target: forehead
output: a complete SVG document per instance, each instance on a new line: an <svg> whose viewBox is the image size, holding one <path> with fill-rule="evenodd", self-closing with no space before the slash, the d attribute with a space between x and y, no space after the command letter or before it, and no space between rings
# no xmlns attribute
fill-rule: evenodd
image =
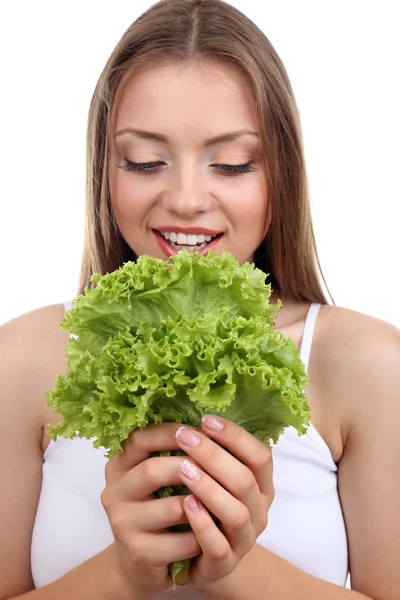
<svg viewBox="0 0 400 600"><path fill-rule="evenodd" d="M188 125L199 122L205 127L213 130L246 127L257 128L257 119L255 105L250 89L242 76L233 66L209 62L183 64L154 62L131 70L123 79L117 97L114 115L114 122L117 129L144 122L153 129L163 129L170 123Z"/></svg>

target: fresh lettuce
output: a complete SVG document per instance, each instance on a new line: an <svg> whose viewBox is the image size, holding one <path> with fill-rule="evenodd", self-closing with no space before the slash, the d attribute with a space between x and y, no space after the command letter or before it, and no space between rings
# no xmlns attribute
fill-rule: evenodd
<svg viewBox="0 0 400 600"><path fill-rule="evenodd" d="M67 348L67 372L57 375L54 389L47 393L48 403L54 411L64 417L60 423L50 427L50 436L94 438L94 447L105 446L109 457L122 450L122 443L135 428L166 421L184 423L199 428L202 415L209 413L220 415L239 424L267 445L278 440L285 427L292 426L302 435L310 421L310 413L304 390L307 386L307 377L296 345L274 328L274 315L281 305L270 304L271 287L265 283L265 274L248 263L241 265L231 254L209 252L207 256L181 251L168 262L147 256L140 256L136 262L128 262L114 272L101 276L95 273L91 280L97 286L77 298L72 309L66 313L60 327L71 334ZM188 564L183 562L170 567L175 580L181 583L179 576ZM160 491L160 496L181 491L170 489Z"/></svg>

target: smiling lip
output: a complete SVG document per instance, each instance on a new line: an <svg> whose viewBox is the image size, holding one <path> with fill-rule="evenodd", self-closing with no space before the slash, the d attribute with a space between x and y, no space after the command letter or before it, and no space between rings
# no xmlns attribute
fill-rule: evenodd
<svg viewBox="0 0 400 600"><path fill-rule="evenodd" d="M182 227L174 225L168 225L164 226L160 226L153 230L156 230L154 231L171 232L190 234L201 234L214 236L220 234L221 232L217 230L208 229L203 227Z"/></svg>
<svg viewBox="0 0 400 600"><path fill-rule="evenodd" d="M160 248L163 252L168 258L172 256L177 254L180 250L172 246L161 234L159 230L164 231L164 229L161 230L152 229L153 233ZM204 256L211 250L215 248L224 234L216 232L217 234L207 233L213 230L206 230L201 231L197 229L196 232L203 233L203 231L207 232L205 235L218 235L214 239L209 242L205 247L200 250L195 250ZM177 229L165 229L167 231L177 231ZM180 231L183 233L190 232L188 231ZM192 228L186 228L189 229L194 229Z"/></svg>

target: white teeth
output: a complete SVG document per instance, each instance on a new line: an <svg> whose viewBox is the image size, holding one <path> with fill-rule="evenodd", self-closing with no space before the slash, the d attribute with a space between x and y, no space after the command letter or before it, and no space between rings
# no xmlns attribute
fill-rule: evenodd
<svg viewBox="0 0 400 600"><path fill-rule="evenodd" d="M187 243L187 238L186 234L180 232L179 234L178 232L176 243L178 243L180 245L186 245Z"/></svg>
<svg viewBox="0 0 400 600"><path fill-rule="evenodd" d="M187 245L195 246L198 242L198 236L196 235L190 234L188 235L187 236Z"/></svg>
<svg viewBox="0 0 400 600"><path fill-rule="evenodd" d="M176 248L179 250L186 250L189 252L195 252L198 250L203 250L203 248L205 248L207 244L200 244L200 246L179 246L179 248L178 249L178 244L173 244L174 248Z"/></svg>
<svg viewBox="0 0 400 600"><path fill-rule="evenodd" d="M199 246L203 247L209 242L216 236L213 236L201 234L186 234L181 232L177 233L173 231L160 231L160 233L166 240L178 245L182 247L182 249L193 249L194 246Z"/></svg>

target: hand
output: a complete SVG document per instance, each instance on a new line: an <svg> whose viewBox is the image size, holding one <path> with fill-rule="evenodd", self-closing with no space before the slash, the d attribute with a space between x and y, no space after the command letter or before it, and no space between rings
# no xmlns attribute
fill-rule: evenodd
<svg viewBox="0 0 400 600"><path fill-rule="evenodd" d="M272 455L270 450L252 435L233 422L207 415L203 418L202 427L205 435L191 428L181 428L177 433L179 445L191 458L182 462L180 469L181 480L194 494L185 498L184 505L186 515L203 553L191 563L188 585L195 589L203 589L231 573L254 545L258 536L267 526L267 515L274 497L274 490L272 480ZM219 526L214 522L213 516L219 520ZM218 422L223 426L218 431ZM218 444L209 438L214 438Z"/></svg>
<svg viewBox="0 0 400 600"><path fill-rule="evenodd" d="M102 502L108 517L114 536L117 559L117 579L121 587L121 595L140 594L140 597L153 597L172 587L173 583L168 571L168 564L177 561L199 555L201 549L193 532L169 532L171 526L189 522L183 507L184 496L175 496L160 499L153 493L161 487L181 484L179 469L182 462L182 456L163 457L149 457L152 452L180 449L175 434L180 426L171 422L159 425L151 425L142 430L136 430L124 444L124 452L110 459L106 466L106 487L102 494Z"/></svg>

